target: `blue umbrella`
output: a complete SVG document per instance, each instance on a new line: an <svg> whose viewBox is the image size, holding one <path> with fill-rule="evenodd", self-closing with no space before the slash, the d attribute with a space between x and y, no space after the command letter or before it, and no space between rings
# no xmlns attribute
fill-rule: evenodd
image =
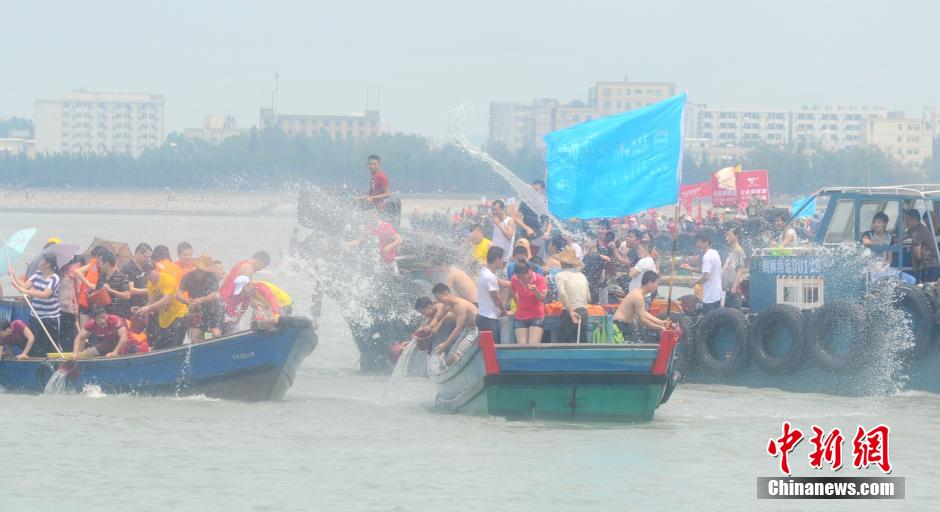
<svg viewBox="0 0 940 512"><path fill-rule="evenodd" d="M14 261L22 255L27 245L35 235L37 231L34 227L15 232L10 237L5 238L2 250L0 250L0 269L5 275L8 266L14 263Z"/></svg>

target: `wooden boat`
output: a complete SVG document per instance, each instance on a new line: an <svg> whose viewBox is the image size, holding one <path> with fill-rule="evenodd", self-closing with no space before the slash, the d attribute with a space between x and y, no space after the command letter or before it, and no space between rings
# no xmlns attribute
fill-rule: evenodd
<svg viewBox="0 0 940 512"><path fill-rule="evenodd" d="M680 335L678 330L669 330L663 333L658 344L627 343L623 344L559 343L536 345L496 345L491 332L481 332L479 346L451 367L438 372L431 370L430 377L438 386L437 405L445 409L460 413L501 416L513 419L534 419L634 421L651 420L658 406L667 401L678 380L678 374L673 371L674 351Z"/></svg>
<svg viewBox="0 0 940 512"><path fill-rule="evenodd" d="M317 337L308 319L299 317L281 317L276 325L266 330L250 330L194 344L142 354L132 354L111 358L95 358L79 359L76 367L69 372L67 383L78 392L91 385L99 386L105 394L126 393L144 395L203 395L216 398L250 401L277 400L282 398L293 383L297 369L304 359L317 346ZM0 387L9 392L42 393L53 374L63 365L72 366L58 358L33 358L21 360L6 358L0 360ZM0 314L12 314L3 318L22 318L22 309L17 304L4 300L4 307L0 307Z"/></svg>

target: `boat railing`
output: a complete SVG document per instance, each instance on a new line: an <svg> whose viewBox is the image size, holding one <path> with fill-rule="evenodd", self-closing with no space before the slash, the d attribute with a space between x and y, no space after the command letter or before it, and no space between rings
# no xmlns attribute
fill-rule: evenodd
<svg viewBox="0 0 940 512"><path fill-rule="evenodd" d="M866 187L854 186L832 187L826 187L820 190L816 195L838 193L853 193L875 195L908 195L926 199L929 196L940 196L940 184L907 184L905 185Z"/></svg>

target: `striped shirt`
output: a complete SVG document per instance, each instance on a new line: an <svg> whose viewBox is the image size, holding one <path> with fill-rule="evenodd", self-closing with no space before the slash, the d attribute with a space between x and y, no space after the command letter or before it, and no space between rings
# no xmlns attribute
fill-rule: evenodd
<svg viewBox="0 0 940 512"><path fill-rule="evenodd" d="M42 272L37 272L31 277L30 281L34 290L42 292L51 287L52 289L52 295L45 299L35 298L32 299L33 307L40 318L54 318L59 316L60 310L58 300L58 290L60 279L58 275L52 274L47 278L43 277Z"/></svg>

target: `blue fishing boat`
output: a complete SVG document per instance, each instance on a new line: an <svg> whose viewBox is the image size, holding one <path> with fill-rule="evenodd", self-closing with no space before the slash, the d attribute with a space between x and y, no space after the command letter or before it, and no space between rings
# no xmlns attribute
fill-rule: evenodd
<svg viewBox="0 0 940 512"><path fill-rule="evenodd" d="M111 358L97 358L79 359L76 365L54 358L33 358L21 360L6 358L0 361L0 386L8 392L42 393L50 380L63 366L68 369L67 385L80 392L87 386L98 386L105 394L171 395L201 395L216 398L249 401L277 400L282 398L293 383L297 369L304 359L317 346L317 337L308 318L281 317L271 329L254 329L194 344L142 354L132 354ZM4 299L0 305L0 318L23 319L25 303Z"/></svg>
<svg viewBox="0 0 940 512"><path fill-rule="evenodd" d="M438 386L437 405L447 410L469 414L501 416L512 419L537 419L623 421L650 421L657 407L668 400L679 378L673 367L675 348L680 335L676 329L664 332L659 343L555 343L539 345L495 345L491 332L482 332L478 348L466 355L451 367L438 371L430 370L430 377Z"/></svg>

